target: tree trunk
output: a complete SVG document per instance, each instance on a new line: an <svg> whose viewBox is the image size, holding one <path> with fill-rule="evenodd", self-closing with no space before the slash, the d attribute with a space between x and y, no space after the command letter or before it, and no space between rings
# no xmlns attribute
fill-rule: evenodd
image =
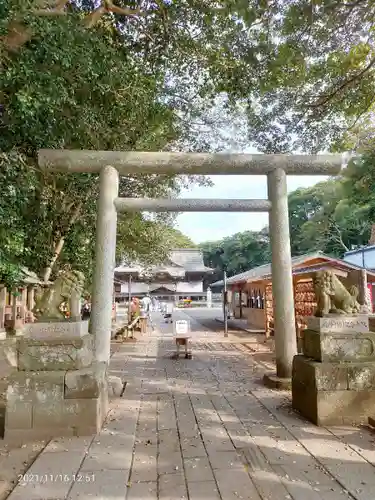
<svg viewBox="0 0 375 500"><path fill-rule="evenodd" d="M64 236L62 236L57 243L54 250L54 254L45 270L43 278L44 283L47 283L49 280L54 266L61 253L65 242L65 238L71 228L76 221L80 213L82 207L82 203L79 203L73 213L70 219Z"/></svg>
<svg viewBox="0 0 375 500"><path fill-rule="evenodd" d="M370 245L374 245L375 243L375 224L372 224L371 228L371 232L370 237L368 244Z"/></svg>

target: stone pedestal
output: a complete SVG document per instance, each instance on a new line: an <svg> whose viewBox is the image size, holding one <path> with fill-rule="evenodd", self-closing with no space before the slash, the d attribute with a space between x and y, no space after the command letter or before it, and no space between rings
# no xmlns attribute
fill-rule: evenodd
<svg viewBox="0 0 375 500"><path fill-rule="evenodd" d="M321 426L332 425L349 425L366 423L369 416L375 412L375 333L369 332L367 317L361 316L346 317L331 316L326 318L308 318L308 328L304 331L303 344L303 354L295 356L293 362L292 385L292 400L293 408L297 410L304 416L317 425Z"/></svg>
<svg viewBox="0 0 375 500"><path fill-rule="evenodd" d="M87 321L56 323L34 323L27 326L26 336L18 339L11 345L7 341L0 345L10 369L6 377L5 397L6 407L4 440L14 442L41 439L48 439L60 436L72 436L96 434L100 429L108 411L107 364L95 362L93 356L93 337L87 333Z"/></svg>

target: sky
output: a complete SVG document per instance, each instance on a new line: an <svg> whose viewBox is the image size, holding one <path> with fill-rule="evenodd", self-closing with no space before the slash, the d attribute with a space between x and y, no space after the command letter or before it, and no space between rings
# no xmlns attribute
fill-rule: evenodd
<svg viewBox="0 0 375 500"><path fill-rule="evenodd" d="M194 212L192 213L183 213L177 217L176 227L196 243L208 241L215 241L242 231L251 230L259 231L268 224L268 213L224 213ZM212 176L211 178L214 183L213 187L202 187L196 186L181 193L181 198L233 198L246 199L267 198L267 191L266 176ZM288 193L300 187L309 187L328 178L321 176L288 176Z"/></svg>

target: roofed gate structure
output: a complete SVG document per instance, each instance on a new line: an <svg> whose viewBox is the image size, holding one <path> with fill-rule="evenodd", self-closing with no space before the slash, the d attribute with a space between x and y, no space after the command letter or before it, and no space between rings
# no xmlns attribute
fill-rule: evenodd
<svg viewBox="0 0 375 500"><path fill-rule="evenodd" d="M130 293L133 296L141 297L147 295L162 297L162 300L175 301L189 297L194 300L205 299L207 293L203 291L203 277L213 271L204 265L203 258L203 252L196 248L178 248L171 251L166 261L159 265L155 265L148 268L140 265L124 262L114 270L115 282L115 298L119 301L127 299Z"/></svg>
<svg viewBox="0 0 375 500"><path fill-rule="evenodd" d="M272 270L275 320L275 344L277 371L276 378L268 377L267 381L278 385L282 380L291 378L293 357L297 353L288 213L287 184L287 175L334 175L339 173L343 164L342 155L269 155L138 152L63 150L39 150L39 167L51 170L75 173L100 173L100 191L98 205L95 267L92 300L91 332L95 337L96 360L109 363L113 280L115 261L117 212L142 211L173 212L194 211L269 212L270 239L272 254ZM268 175L268 200L167 199L119 198L119 175L133 175L141 174L230 175Z"/></svg>
<svg viewBox="0 0 375 500"><path fill-rule="evenodd" d="M341 259L331 257L318 251L311 253L292 257L292 267L297 337L302 344L303 331L307 325L307 317L314 315L317 307L316 295L313 280L314 274L319 271L326 271L334 273L343 283L348 290L353 284L359 289L358 302L368 307L371 312L373 310L372 297L372 285L375 281L375 273ZM230 277L226 282L231 294L231 309L236 319L246 319L249 328L269 336L273 333L274 318L271 265L267 263ZM223 287L223 280L211 284L212 288Z"/></svg>

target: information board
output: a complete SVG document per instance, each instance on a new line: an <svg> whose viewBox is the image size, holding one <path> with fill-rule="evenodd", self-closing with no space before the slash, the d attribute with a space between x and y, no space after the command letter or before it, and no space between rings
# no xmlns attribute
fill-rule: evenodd
<svg viewBox="0 0 375 500"><path fill-rule="evenodd" d="M189 322L185 320L179 320L175 321L175 334L178 335L188 335L189 333Z"/></svg>

